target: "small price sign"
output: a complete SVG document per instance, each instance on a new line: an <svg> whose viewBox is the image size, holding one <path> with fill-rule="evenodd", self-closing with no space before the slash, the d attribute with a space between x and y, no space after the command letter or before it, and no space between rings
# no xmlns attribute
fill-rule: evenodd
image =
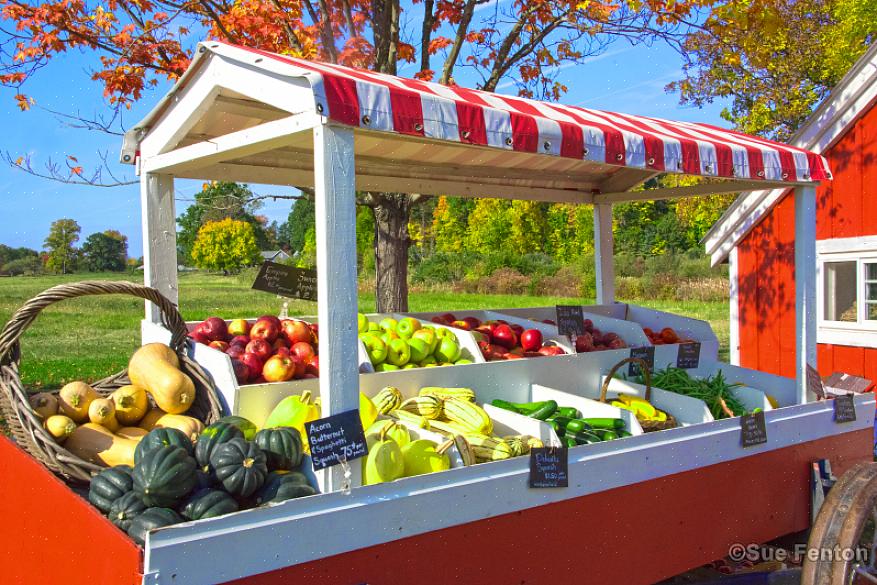
<svg viewBox="0 0 877 585"><path fill-rule="evenodd" d="M763 411L759 411L751 414L746 414L740 417L741 433L741 446L748 447L759 445L767 442L767 434L765 417Z"/></svg>
<svg viewBox="0 0 877 585"><path fill-rule="evenodd" d="M534 488L547 488L568 487L568 447L542 447L530 449L530 464L529 487Z"/></svg>
<svg viewBox="0 0 877 585"><path fill-rule="evenodd" d="M295 298L313 301L317 301L317 275L316 270L299 268L267 261L262 264L252 287L253 289L271 293L288 298Z"/></svg>
<svg viewBox="0 0 877 585"><path fill-rule="evenodd" d="M833 399L834 413L834 419L836 423L856 422L856 414L854 400L854 394L850 393L845 394L839 394Z"/></svg>
<svg viewBox="0 0 877 585"><path fill-rule="evenodd" d="M825 391L823 381L817 370L808 364L806 368L806 382L808 391L816 396L820 400L825 399Z"/></svg>
<svg viewBox="0 0 877 585"><path fill-rule="evenodd" d="M564 335L571 338L583 335L585 333L583 311L581 306L574 306L556 305L556 318L559 334Z"/></svg>
<svg viewBox="0 0 877 585"><path fill-rule="evenodd" d="M646 347L632 347L630 350L630 358L638 358L646 362L651 372L654 368L655 346L648 346ZM641 369L639 363L631 362L628 366L628 376L639 376L641 373Z"/></svg>
<svg viewBox="0 0 877 585"><path fill-rule="evenodd" d="M352 410L306 423L305 428L310 448L314 471L345 462L367 455L367 445L358 410Z"/></svg>
<svg viewBox="0 0 877 585"><path fill-rule="evenodd" d="M698 367L701 348L701 342L687 342L679 345L677 357L677 368L688 369L694 369Z"/></svg>

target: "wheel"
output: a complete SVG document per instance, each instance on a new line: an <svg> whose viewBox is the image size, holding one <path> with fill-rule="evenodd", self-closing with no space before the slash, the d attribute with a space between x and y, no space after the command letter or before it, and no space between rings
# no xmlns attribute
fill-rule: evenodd
<svg viewBox="0 0 877 585"><path fill-rule="evenodd" d="M852 585L877 584L877 569L875 565L874 552L876 546L875 531L877 524L877 463L858 464L844 474L829 492L818 514L808 539L807 552L803 565L801 585Z"/></svg>

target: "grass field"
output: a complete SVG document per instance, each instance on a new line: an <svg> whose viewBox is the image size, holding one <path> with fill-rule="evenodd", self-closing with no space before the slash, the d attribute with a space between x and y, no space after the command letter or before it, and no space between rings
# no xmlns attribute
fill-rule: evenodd
<svg viewBox="0 0 877 585"><path fill-rule="evenodd" d="M45 310L22 336L22 375L27 385L53 387L72 380L95 380L122 369L131 353L139 343L139 323L143 315L143 302L133 297L107 296L77 299L56 304ZM268 294L251 290L243 278L217 276L198 273L187 273L180 276L181 311L186 320L200 320L212 315L227 317L249 317L278 312L280 305L277 298ZM411 311L455 310L512 307L542 306L593 302L588 300L543 296L463 294L452 292L413 293L410 298ZM0 323L5 324L13 312L32 296L56 284L91 279L135 280L137 276L113 274L78 274L62 276L0 278ZM720 339L722 348L720 357L727 359L728 327L727 303L713 302L636 301L637 304L709 321ZM316 314L316 303L296 301L289 308L291 314ZM361 311L374 312L374 294L360 294Z"/></svg>

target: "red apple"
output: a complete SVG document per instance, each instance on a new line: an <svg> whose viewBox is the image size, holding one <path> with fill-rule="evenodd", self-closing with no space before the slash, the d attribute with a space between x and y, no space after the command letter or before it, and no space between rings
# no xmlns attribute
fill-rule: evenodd
<svg viewBox="0 0 877 585"><path fill-rule="evenodd" d="M521 326L517 324L510 324L511 329L515 332L516 336L520 337L520 335L524 332L524 328Z"/></svg>
<svg viewBox="0 0 877 585"><path fill-rule="evenodd" d="M508 353L513 353L520 356L523 356L525 352L524 351L522 347L518 346L515 347L511 349L510 349Z"/></svg>
<svg viewBox="0 0 877 585"><path fill-rule="evenodd" d="M251 381L252 384L263 384L267 382L267 380L261 374Z"/></svg>
<svg viewBox="0 0 877 585"><path fill-rule="evenodd" d="M271 345L263 339L254 338L245 348L245 353L255 354L260 360L265 360L272 355L274 351Z"/></svg>
<svg viewBox="0 0 877 585"><path fill-rule="evenodd" d="M494 329L492 337L494 344L499 345L507 349L511 349L517 345L517 337L513 330L507 324L500 324Z"/></svg>
<svg viewBox="0 0 877 585"><path fill-rule="evenodd" d="M238 359L249 368L251 382L262 374L263 360L255 354L251 353L245 353Z"/></svg>
<svg viewBox="0 0 877 585"><path fill-rule="evenodd" d="M479 326L474 330L485 336L488 341L492 341L492 329L490 325L483 324Z"/></svg>
<svg viewBox="0 0 877 585"><path fill-rule="evenodd" d="M491 344L490 349L491 353L497 356L503 356L508 353L508 349L501 345Z"/></svg>
<svg viewBox="0 0 877 585"><path fill-rule="evenodd" d="M469 323L465 321L461 320L457 320L450 323L451 326L460 329L468 331L472 329Z"/></svg>
<svg viewBox="0 0 877 585"><path fill-rule="evenodd" d="M268 382L278 382L290 380L293 378L296 368L295 362L291 356L275 355L267 360L263 367L262 374Z"/></svg>
<svg viewBox="0 0 877 585"><path fill-rule="evenodd" d="M208 345L212 348L216 349L223 352L227 352L230 347L228 343L224 341L217 340L215 341L211 341Z"/></svg>
<svg viewBox="0 0 877 585"><path fill-rule="evenodd" d="M465 317L461 320L467 322L472 330L476 329L477 328L481 325L481 321L478 319L474 317Z"/></svg>
<svg viewBox="0 0 877 585"><path fill-rule="evenodd" d="M608 346L611 349L621 349L627 347L626 343L621 339L620 338L616 338L609 343Z"/></svg>
<svg viewBox="0 0 877 585"><path fill-rule="evenodd" d="M561 347L548 345L543 345L538 351L539 355L547 356L566 355L565 351Z"/></svg>
<svg viewBox="0 0 877 585"><path fill-rule="evenodd" d="M232 365L238 384L244 384L250 379L251 375L249 367L239 359L231 359Z"/></svg>
<svg viewBox="0 0 877 585"><path fill-rule="evenodd" d="M524 353L524 357L529 358L545 357L544 356L544 354L540 353L537 351L529 351Z"/></svg>
<svg viewBox="0 0 877 585"><path fill-rule="evenodd" d="M198 343L207 345L211 342L203 332L199 330L194 331L189 333L188 336Z"/></svg>
<svg viewBox="0 0 877 585"><path fill-rule="evenodd" d="M251 326L251 325L247 320L243 319L236 319L229 322L228 327L228 334L232 336L248 336Z"/></svg>
<svg viewBox="0 0 877 585"><path fill-rule="evenodd" d="M276 349L274 355L286 356L288 357L292 355L292 354L289 348L285 346Z"/></svg>
<svg viewBox="0 0 877 585"><path fill-rule="evenodd" d="M593 321L590 319L584 319L583 323L584 325L585 330L591 333L594 329Z"/></svg>
<svg viewBox="0 0 877 585"><path fill-rule="evenodd" d="M520 334L520 341L521 345L525 351L531 352L535 352L542 346L543 340L542 334L539 330L533 329L527 329Z"/></svg>
<svg viewBox="0 0 877 585"><path fill-rule="evenodd" d="M259 319L252 327L250 333L251 340L262 339L271 344L278 338L280 331L280 326L269 320L265 319Z"/></svg>
<svg viewBox="0 0 877 585"><path fill-rule="evenodd" d="M291 354L307 364L316 354L313 347L308 342L298 342L291 347Z"/></svg>
<svg viewBox="0 0 877 585"><path fill-rule="evenodd" d="M525 356L510 352L503 355L503 359L509 360L516 359L524 359L524 357Z"/></svg>
<svg viewBox="0 0 877 585"><path fill-rule="evenodd" d="M263 315L256 320L259 321L271 321L280 331L281 325L281 321L278 317L270 315Z"/></svg>
<svg viewBox="0 0 877 585"><path fill-rule="evenodd" d="M231 345L239 345L246 346L250 341L249 336L245 335L239 335L234 337L233 337L229 343Z"/></svg>
<svg viewBox="0 0 877 585"><path fill-rule="evenodd" d="M282 348L286 348L291 347L289 343L286 339L282 337L278 337L271 346L276 351Z"/></svg>
<svg viewBox="0 0 877 585"><path fill-rule="evenodd" d="M245 352L245 346L237 344L232 344L226 352L227 355L232 358L240 358Z"/></svg>
<svg viewBox="0 0 877 585"><path fill-rule="evenodd" d="M450 323L457 320L456 318L453 314L449 313L444 313L446 314L441 315L441 318L448 323Z"/></svg>
<svg viewBox="0 0 877 585"><path fill-rule="evenodd" d="M575 346L576 352L580 353L584 352L593 351L594 344L594 340L593 336L589 333L586 332L581 335L577 336L575 342Z"/></svg>
<svg viewBox="0 0 877 585"><path fill-rule="evenodd" d="M305 372L319 376L319 356L315 355L305 366Z"/></svg>
<svg viewBox="0 0 877 585"><path fill-rule="evenodd" d="M281 321L281 327L282 333L286 340L288 340L290 345L300 342L310 342L312 339L312 333L306 322L298 320L287 319Z"/></svg>
<svg viewBox="0 0 877 585"><path fill-rule="evenodd" d="M215 341L219 340L224 341L228 338L228 328L225 321L218 317L210 317L200 324L200 331L203 332L210 341Z"/></svg>
<svg viewBox="0 0 877 585"><path fill-rule="evenodd" d="M296 366L295 370L294 379L299 379L303 378L307 370L307 364L295 356L290 354Z"/></svg>
<svg viewBox="0 0 877 585"><path fill-rule="evenodd" d="M310 373L305 373L302 377L302 379L313 379L318 378L318 376L314 374Z"/></svg>

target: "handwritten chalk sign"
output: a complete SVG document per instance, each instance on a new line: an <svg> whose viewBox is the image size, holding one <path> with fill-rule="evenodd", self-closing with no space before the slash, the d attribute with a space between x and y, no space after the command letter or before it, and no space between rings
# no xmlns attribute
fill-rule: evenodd
<svg viewBox="0 0 877 585"><path fill-rule="evenodd" d="M677 363L675 367L683 369L694 369L699 366L699 362L701 347L701 342L688 342L678 345Z"/></svg>
<svg viewBox="0 0 877 585"><path fill-rule="evenodd" d="M559 334L569 337L576 337L585 334L583 310L581 306L574 306L556 305L556 319Z"/></svg>
<svg viewBox="0 0 877 585"><path fill-rule="evenodd" d="M542 447L540 448L532 448L530 452L530 463L529 488L547 488L568 487L568 447Z"/></svg>
<svg viewBox="0 0 877 585"><path fill-rule="evenodd" d="M762 444L767 442L767 434L765 417L763 411L759 411L751 414L747 414L740 417L741 433L741 444L744 448Z"/></svg>
<svg viewBox="0 0 877 585"><path fill-rule="evenodd" d="M849 393L847 394L838 395L833 399L834 413L834 419L836 423L844 423L856 421L856 414L854 400L854 394Z"/></svg>
<svg viewBox="0 0 877 585"><path fill-rule="evenodd" d="M632 347L630 350L630 357L642 359L649 367L650 371L654 371L654 364L655 346L648 346L646 347ZM641 368L639 363L631 362L628 367L628 376L637 376L641 375Z"/></svg>
<svg viewBox="0 0 877 585"><path fill-rule="evenodd" d="M271 293L284 297L315 301L317 300L317 275L316 270L299 268L267 261L262 264L252 287L253 289Z"/></svg>
<svg viewBox="0 0 877 585"><path fill-rule="evenodd" d="M817 370L808 364L806 368L806 383L808 392L813 394L820 400L825 399L825 391L822 379Z"/></svg>
<svg viewBox="0 0 877 585"><path fill-rule="evenodd" d="M314 471L338 464L342 461L349 461L366 455L368 450L358 410L352 410L306 423L305 428L311 451L311 455Z"/></svg>
<svg viewBox="0 0 877 585"><path fill-rule="evenodd" d="M834 372L825 382L825 386L832 389L856 393L864 393L872 384L871 380L864 378L840 372ZM835 392L835 394L840 394L840 392Z"/></svg>

